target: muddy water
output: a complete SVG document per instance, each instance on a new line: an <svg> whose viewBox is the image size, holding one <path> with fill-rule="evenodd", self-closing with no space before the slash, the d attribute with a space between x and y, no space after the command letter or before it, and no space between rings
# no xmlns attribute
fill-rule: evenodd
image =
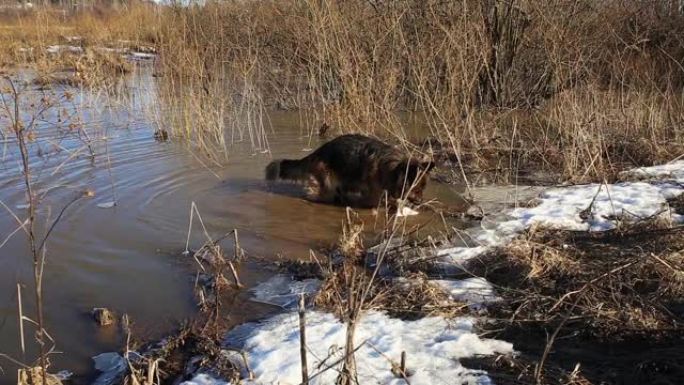
<svg viewBox="0 0 684 385"><path fill-rule="evenodd" d="M196 202L209 233L217 237L235 228L239 231L241 246L251 255L260 259L307 258L309 250L331 245L338 238L344 213L342 208L311 203L301 199L301 191L291 186L272 187L262 180L264 166L274 157L300 157L319 144L319 139L303 138L296 114L279 112L269 115L274 129L268 134L272 154L255 153L247 142L234 144L226 161L210 170L194 156L186 145L172 141L158 142L153 137L153 125L146 112L154 102L154 79L144 72L133 76L115 99L97 94L77 94L75 103L96 155L91 160L83 142L58 127L56 113L45 116L34 142L30 143L32 174L42 197L37 215L43 224L47 217L54 219L62 208L85 189L91 189L96 196L71 203L48 240L44 284L44 298L47 329L56 342L55 354L51 355L51 371L69 370L77 374L81 384L93 375L91 355L122 348L123 340L119 328L98 328L88 313L94 307L106 307L130 316L138 339L158 338L171 331L183 320L193 316L197 308L192 293L194 264L179 253L184 249L191 202ZM36 350L31 327L27 326L27 353L23 358L19 348L16 283L24 285L24 311L32 317L32 265L25 235L18 231L0 250L0 352L28 363L34 358ZM14 141L7 137L0 166L0 199L21 218L26 217L24 188ZM235 322L262 316L277 309L249 302L246 291L231 304L231 316ZM240 266L240 274L249 288L273 273L256 259L249 259ZM0 243L18 226L14 218L1 207L0 222ZM0 384L13 383L16 366L0 357ZM432 184L426 196L456 201L459 197L450 189ZM435 219L422 215L411 219L415 224ZM190 241L197 247L203 240L197 231ZM118 203L112 208L98 207L114 200Z"/></svg>

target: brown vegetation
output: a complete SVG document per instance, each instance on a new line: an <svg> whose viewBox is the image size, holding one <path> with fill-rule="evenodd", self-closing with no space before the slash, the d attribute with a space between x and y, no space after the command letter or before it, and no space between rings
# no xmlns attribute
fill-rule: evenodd
<svg viewBox="0 0 684 385"><path fill-rule="evenodd" d="M681 311L681 299L684 295L684 256L682 252L684 245L681 227L632 228L619 232L607 232L594 235L575 234L568 232L543 232L515 242L496 252L486 264L485 278L504 288L504 296L509 297L513 319L557 323L562 319L557 315L569 313L572 320L568 321L568 327L580 330L585 334L605 338L618 339L646 333L652 338L672 332L683 332L682 323L684 315Z"/></svg>
<svg viewBox="0 0 684 385"><path fill-rule="evenodd" d="M4 18L1 48L12 63L44 60L38 50L20 52L20 48L57 44L57 37L82 36L84 47L126 40L127 44L149 44L157 46L161 59L157 73L163 76L161 98L175 111L161 117L175 135L224 152L230 140L249 140L257 149L268 149L266 106L299 110L303 127L312 135L323 125L333 132L361 132L401 139L411 138L411 129L396 113L401 110L419 111L425 128L453 159L451 166L493 171L505 177L530 168L558 171L558 179L588 180L612 177L625 163L643 165L670 160L682 153L684 62L684 15L673 1L638 1L626 2L498 0L451 2L439 1L291 0L248 2L210 2L200 7L162 7L133 3L117 10L103 7L66 16L54 10L29 11L18 18Z"/></svg>
<svg viewBox="0 0 684 385"><path fill-rule="evenodd" d="M682 299L684 295L684 265L682 227L668 227L661 223L653 222L632 225L608 232L587 234L564 231L534 231L508 245L494 251L468 267L471 272L485 277L495 285L504 301L489 310L496 320L485 327L495 335L514 343L523 354L515 359L501 357L501 362L486 360L478 363L495 372L494 378L500 383L639 383L657 378L665 384L680 376L684 370L672 357L683 354L679 344L684 335ZM522 382L512 381L515 375Z"/></svg>
<svg viewBox="0 0 684 385"><path fill-rule="evenodd" d="M467 1L463 2L421 1L382 2L357 0L353 1L282 1L211 3L204 7L168 10L159 40L164 72L183 78L184 86L198 87L215 98L218 86L246 99L302 111L303 122L311 133L324 123L337 132L365 132L404 138L409 134L395 112L402 109L420 111L430 132L454 154L472 153L474 165L506 171L529 166L561 171L560 178L580 180L611 176L623 163L645 164L668 160L681 153L681 130L684 45L681 38L684 16L669 2L603 2Z"/></svg>

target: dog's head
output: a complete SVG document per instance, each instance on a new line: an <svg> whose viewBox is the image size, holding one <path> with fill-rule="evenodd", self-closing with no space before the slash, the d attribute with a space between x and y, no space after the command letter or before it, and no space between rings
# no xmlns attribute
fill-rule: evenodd
<svg viewBox="0 0 684 385"><path fill-rule="evenodd" d="M433 161L429 160L408 159L399 163L395 169L394 174L395 185L393 195L394 198L404 198L414 204L420 204L423 199L423 190L425 189L428 179L428 175L435 165Z"/></svg>

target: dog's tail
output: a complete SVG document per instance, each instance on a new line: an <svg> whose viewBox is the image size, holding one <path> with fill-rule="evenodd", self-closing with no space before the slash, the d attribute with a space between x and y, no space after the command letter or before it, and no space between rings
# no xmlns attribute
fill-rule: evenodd
<svg viewBox="0 0 684 385"><path fill-rule="evenodd" d="M265 170L265 176L266 180L272 180L270 181L281 179L281 180L304 181L308 179L310 175L308 164L304 159L298 160L278 159L269 163Z"/></svg>

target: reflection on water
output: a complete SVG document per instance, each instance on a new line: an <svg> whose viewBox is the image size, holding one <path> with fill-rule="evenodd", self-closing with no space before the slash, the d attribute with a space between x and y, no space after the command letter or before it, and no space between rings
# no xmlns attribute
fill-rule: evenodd
<svg viewBox="0 0 684 385"><path fill-rule="evenodd" d="M125 88L114 94L77 93L60 107L44 113L34 142L30 143L33 176L37 190L44 194L38 213L41 219L52 218L72 198L88 188L96 192L93 198L79 200L68 209L50 237L44 283L44 298L47 329L55 339L59 353L51 357L52 371L67 369L84 376L92 372L91 355L120 348L123 342L117 328L98 328L90 318L89 311L94 307L106 307L129 315L139 338L155 338L171 331L180 321L193 315L195 308L192 290L194 265L178 253L184 247L191 202L196 202L206 226L215 237L238 228L242 247L250 254L267 259L284 258L308 258L309 249L330 245L337 239L344 214L344 208L316 204L300 199L297 187L270 187L262 180L263 168L272 158L305 156L303 149L317 146L319 140L301 136L297 116L285 113L270 114L273 131L268 137L273 154L254 154L247 143L236 143L224 164L209 171L182 143L155 141L149 111L155 111L154 80L147 72L134 74ZM0 249L0 351L20 359L17 319L16 282L24 284L25 312L32 314L32 267L25 237L19 232ZM23 218L25 195L14 142L9 137L4 140L0 173L0 199ZM263 306L247 302L248 293L242 293L229 306L234 323L265 313ZM241 279L250 287L272 275L257 261L246 261L240 268ZM3 209L0 219L0 242L17 227L16 220ZM0 365L5 371L0 383L13 383L14 367L0 358ZM450 190L431 185L426 196L437 194L445 200L454 195ZM107 210L97 206L115 199L118 205ZM75 132L68 122L82 123L83 133ZM35 345L31 339L27 357L35 357ZM422 215L412 220L418 223L431 220ZM192 242L197 245L203 240L197 233ZM91 145L96 157L91 158L86 143ZM371 212L362 213L372 223ZM40 91L33 91L32 97L41 97Z"/></svg>

